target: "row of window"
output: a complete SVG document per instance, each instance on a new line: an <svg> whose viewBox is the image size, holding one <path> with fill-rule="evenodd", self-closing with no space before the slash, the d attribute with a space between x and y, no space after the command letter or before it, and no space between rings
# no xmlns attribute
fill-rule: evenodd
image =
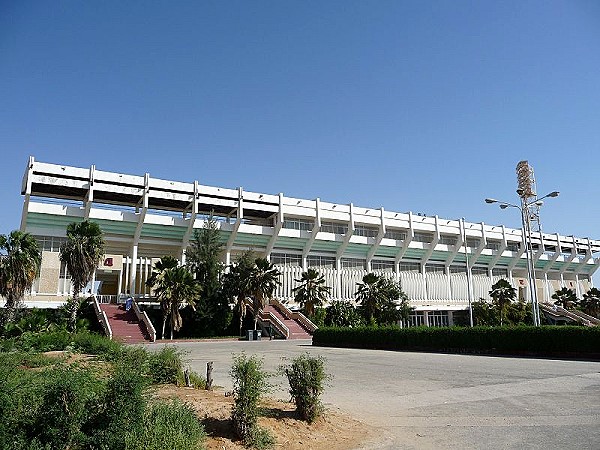
<svg viewBox="0 0 600 450"><path fill-rule="evenodd" d="M302 256L298 254L278 253L271 253L271 263L278 265L302 267ZM307 257L307 267L336 268L336 258L331 256L312 255ZM366 260L358 258L340 258L340 265L342 269L353 269L366 270ZM371 261L371 269L377 271L393 271L395 268L395 262L391 260L379 260L375 259ZM399 271L404 272L421 272L421 264L414 262L399 262ZM445 272L445 266L441 264L425 264L425 272L430 273ZM488 269L483 267L473 267L471 273L475 275L488 275ZM494 268L491 275L498 276L508 276L508 269L500 268ZM449 268L450 273L465 273L465 267L451 265Z"/></svg>
<svg viewBox="0 0 600 450"><path fill-rule="evenodd" d="M312 231L314 225L314 221L294 218L284 219L283 228L305 231ZM348 230L348 226L342 223L330 222L322 222L320 231L336 234L345 235ZM360 225L356 225L353 235L375 238L378 234L378 229L371 227ZM407 236L407 232L393 229L387 229L384 237L401 241L405 240ZM430 243L434 240L432 233L419 232L415 232L413 240L417 242ZM451 246L456 245L458 239L456 236L448 235L441 235L438 243ZM481 240L476 238L467 238L467 246L473 248L479 247ZM485 248L497 251L500 249L500 242L496 241L488 241ZM507 250L515 252L519 251L519 243L508 243Z"/></svg>

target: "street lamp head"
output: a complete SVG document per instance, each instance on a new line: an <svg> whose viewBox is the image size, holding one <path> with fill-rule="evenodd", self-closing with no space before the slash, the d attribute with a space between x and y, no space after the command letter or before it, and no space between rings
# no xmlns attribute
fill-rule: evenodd
<svg viewBox="0 0 600 450"><path fill-rule="evenodd" d="M496 203L499 201L491 198L487 198L486 197L485 202L489 204Z"/></svg>
<svg viewBox="0 0 600 450"><path fill-rule="evenodd" d="M509 205L507 204L501 204L498 206L502 209L505 209L509 207Z"/></svg>
<svg viewBox="0 0 600 450"><path fill-rule="evenodd" d="M524 193L526 191L523 191L525 190L520 188L516 190L516 192L519 196L520 198Z"/></svg>
<svg viewBox="0 0 600 450"><path fill-rule="evenodd" d="M559 191L554 191L549 194L548 193L548 197L558 197L560 193Z"/></svg>

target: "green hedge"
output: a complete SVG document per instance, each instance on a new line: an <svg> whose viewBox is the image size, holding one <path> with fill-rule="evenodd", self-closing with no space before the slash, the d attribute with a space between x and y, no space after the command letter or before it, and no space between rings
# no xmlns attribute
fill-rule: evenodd
<svg viewBox="0 0 600 450"><path fill-rule="evenodd" d="M525 355L560 355L593 357L600 358L600 327L552 326L533 327L529 326L516 326L512 327L456 327L446 328L424 327L412 328L380 327L338 328L320 328L314 332L313 345L320 346L415 351L453 352L465 352Z"/></svg>

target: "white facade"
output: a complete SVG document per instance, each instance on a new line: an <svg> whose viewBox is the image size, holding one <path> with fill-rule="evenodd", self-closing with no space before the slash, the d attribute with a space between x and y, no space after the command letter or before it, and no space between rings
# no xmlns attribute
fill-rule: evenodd
<svg viewBox="0 0 600 450"><path fill-rule="evenodd" d="M183 260L194 229L201 229L211 211L218 221L225 250L223 261L229 264L240 251L250 248L277 264L282 273L282 284L275 295L283 300L292 300L292 289L303 270L315 265L332 288L332 299L353 299L357 284L368 271L382 272L399 281L415 307L422 311L452 311L466 308L468 301L468 270L471 276L474 299L487 298L492 284L502 277L509 279L524 298L528 298L526 278L526 258L521 230L392 211L297 198L201 185L197 182L181 182L156 179L147 174L140 176L101 171L94 167L78 168L38 162L30 157L23 181L24 204L21 229L38 237L44 247L41 277L34 287L30 302L55 302L69 294L68 280L57 258L58 246L70 222L87 219L98 222L105 234L107 254L95 277L103 283L99 294L118 295L128 290L140 296L150 296L144 284L156 259L167 254ZM555 234L534 233L532 240L539 300L544 301L563 286L575 289L580 296L591 287L591 277L600 264L600 241Z"/></svg>

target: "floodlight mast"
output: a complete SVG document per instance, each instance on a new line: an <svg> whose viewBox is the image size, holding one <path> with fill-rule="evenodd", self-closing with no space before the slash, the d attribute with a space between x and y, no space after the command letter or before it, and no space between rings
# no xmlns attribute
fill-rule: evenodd
<svg viewBox="0 0 600 450"><path fill-rule="evenodd" d="M538 300L535 273L535 263L533 260L532 233L532 222L537 223L537 232L541 235L541 225L539 211L545 198L553 198L559 195L559 191L553 191L542 197L538 198L533 168L528 163L528 161L520 161L517 165L516 169L518 186L516 191L521 201L521 206L486 197L485 202L489 204L498 203L501 209L505 209L509 207L519 209L521 214L522 226L522 237L526 255L529 290L531 299L534 325L539 326L541 323L541 319Z"/></svg>

